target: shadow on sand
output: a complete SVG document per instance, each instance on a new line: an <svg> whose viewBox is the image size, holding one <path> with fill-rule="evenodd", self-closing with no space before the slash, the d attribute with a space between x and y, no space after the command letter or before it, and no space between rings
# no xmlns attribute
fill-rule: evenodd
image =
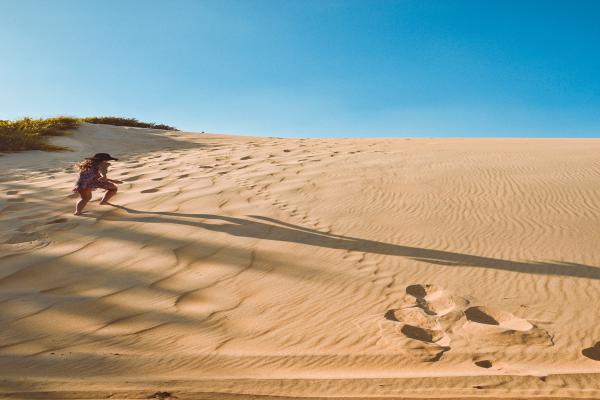
<svg viewBox="0 0 600 400"><path fill-rule="evenodd" d="M125 211L131 216L119 216L118 220L146 223L168 223L185 225L228 234L236 236L296 243L335 249L340 249L384 255L405 257L429 263L450 266L455 265L494 269L526 273L600 279L600 268L577 263L553 261L544 262L530 261L514 261L446 251L400 245L328 233L284 222L268 217L252 215L247 219L209 214L195 214L138 210L118 205L112 206ZM109 219L118 219L112 217L104 216Z"/></svg>

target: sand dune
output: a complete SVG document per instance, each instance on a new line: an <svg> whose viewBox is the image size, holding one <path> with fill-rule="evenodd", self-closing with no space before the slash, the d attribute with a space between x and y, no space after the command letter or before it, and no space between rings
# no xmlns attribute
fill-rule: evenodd
<svg viewBox="0 0 600 400"><path fill-rule="evenodd" d="M0 209L0 398L177 398L181 399L278 398L600 398L600 330L597 302L600 285L600 139L288 139L169 132L84 124L74 135L57 139L75 151L56 153L30 152L0 156ZM99 192L81 217L73 216L74 161L103 150L121 158L111 169L111 177L124 181L112 207L98 205Z"/></svg>

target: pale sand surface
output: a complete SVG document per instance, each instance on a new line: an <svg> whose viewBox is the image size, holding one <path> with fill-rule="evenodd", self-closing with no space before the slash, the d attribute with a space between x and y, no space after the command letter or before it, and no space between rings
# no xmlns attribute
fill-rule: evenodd
<svg viewBox="0 0 600 400"><path fill-rule="evenodd" d="M56 139L75 151L58 153L30 152L0 156L0 398L147 398L162 390L183 399L297 398L600 398L600 349L599 299L600 287L600 139L284 139L167 132L86 124L70 137ZM111 206L99 206L99 190L81 218L73 216L73 162L100 150L121 157L108 176L125 181Z"/></svg>

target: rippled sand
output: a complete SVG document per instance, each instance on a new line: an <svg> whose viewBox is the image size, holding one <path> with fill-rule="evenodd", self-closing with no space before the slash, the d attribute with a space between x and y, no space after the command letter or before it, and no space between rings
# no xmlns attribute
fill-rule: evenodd
<svg viewBox="0 0 600 400"><path fill-rule="evenodd" d="M599 398L600 390L600 319L597 302L600 291L600 139L287 139L167 132L86 124L70 137L55 139L75 150L61 153L32 152L0 156L0 398L125 398L240 399L251 395L327 398L479 398ZM124 181L112 207L98 205L99 191L81 218L73 216L73 161L102 150L122 158L111 167L110 177Z"/></svg>

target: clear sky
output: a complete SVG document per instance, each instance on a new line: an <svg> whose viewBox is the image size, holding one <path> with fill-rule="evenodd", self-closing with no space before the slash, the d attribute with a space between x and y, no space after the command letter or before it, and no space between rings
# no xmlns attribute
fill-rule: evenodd
<svg viewBox="0 0 600 400"><path fill-rule="evenodd" d="M454 1L438 0L396 1L374 0L353 1L173 0L154 1L112 0L0 0L0 119L10 119L27 115L37 117L57 115L118 115L174 125L186 130L278 136L330 137L413 136L600 136L600 1Z"/></svg>

